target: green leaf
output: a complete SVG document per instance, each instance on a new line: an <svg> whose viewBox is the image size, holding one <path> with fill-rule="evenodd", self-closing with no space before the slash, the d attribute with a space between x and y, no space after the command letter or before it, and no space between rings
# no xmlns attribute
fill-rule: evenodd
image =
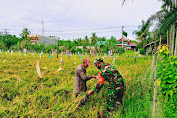
<svg viewBox="0 0 177 118"><path fill-rule="evenodd" d="M173 90L171 90L170 93L171 97L173 94Z"/></svg>
<svg viewBox="0 0 177 118"><path fill-rule="evenodd" d="M165 55L162 55L162 58L165 58Z"/></svg>
<svg viewBox="0 0 177 118"><path fill-rule="evenodd" d="M177 70L176 72L177 68L172 68L174 74L177 74Z"/></svg>
<svg viewBox="0 0 177 118"><path fill-rule="evenodd" d="M165 79L169 78L168 77L168 75L163 78Z"/></svg>
<svg viewBox="0 0 177 118"><path fill-rule="evenodd" d="M176 81L172 79L173 80L167 80L168 83L174 83Z"/></svg>
<svg viewBox="0 0 177 118"><path fill-rule="evenodd" d="M175 58L174 63L177 64L177 59L176 60Z"/></svg>
<svg viewBox="0 0 177 118"><path fill-rule="evenodd" d="M168 74L174 73L173 72L173 71L169 69L168 68L168 72L167 70Z"/></svg>
<svg viewBox="0 0 177 118"><path fill-rule="evenodd" d="M169 77L172 78L173 76L173 74L170 74Z"/></svg>
<svg viewBox="0 0 177 118"><path fill-rule="evenodd" d="M172 61L169 63L172 65L175 63Z"/></svg>
<svg viewBox="0 0 177 118"><path fill-rule="evenodd" d="M174 56L170 56L169 59L172 59L173 57Z"/></svg>
<svg viewBox="0 0 177 118"><path fill-rule="evenodd" d="M176 56L173 56L172 55L173 59L177 59L177 54Z"/></svg>
<svg viewBox="0 0 177 118"><path fill-rule="evenodd" d="M165 50L164 53L168 55L169 53L169 51Z"/></svg>

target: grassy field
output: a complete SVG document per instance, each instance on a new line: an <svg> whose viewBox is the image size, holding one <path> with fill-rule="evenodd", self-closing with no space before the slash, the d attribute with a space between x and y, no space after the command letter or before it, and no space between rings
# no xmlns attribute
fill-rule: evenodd
<svg viewBox="0 0 177 118"><path fill-rule="evenodd" d="M73 55L70 59L65 55L59 55L59 58L57 59L56 55L51 55L52 58L47 57L47 54L44 54L41 59L38 54L32 55L28 52L26 57L23 52L19 58L19 53L13 53L13 56L9 53L5 54L3 52L0 56L0 117L65 117L76 118L87 117L92 118L104 116L105 100L107 86L107 82L100 92L88 97L88 98L83 95L75 99L74 90L74 78L75 70L81 62L78 55ZM116 58L114 63L115 67L119 70L124 79L126 87L122 108L118 109L114 112L112 117L129 118L151 118L153 89L153 81L150 76L152 76L150 67L152 62L150 57L146 57L136 58L136 62L134 56L134 52L127 52L122 55L120 55ZM90 66L87 70L87 75L97 75L99 71L96 67ZM97 82L97 80L92 79L87 82L88 91L89 90L93 89ZM42 78L39 78L37 74L36 67L37 59L40 63L40 70L42 74ZM85 105L81 107L77 107L77 102L83 98L87 99ZM104 62L108 63L112 63L114 57L104 57ZM97 56L90 58L92 64L93 66L93 61ZM60 64L61 57L63 57L63 65ZM89 58L88 54L84 57ZM76 65L74 62L76 58ZM61 67L63 69L58 69Z"/></svg>

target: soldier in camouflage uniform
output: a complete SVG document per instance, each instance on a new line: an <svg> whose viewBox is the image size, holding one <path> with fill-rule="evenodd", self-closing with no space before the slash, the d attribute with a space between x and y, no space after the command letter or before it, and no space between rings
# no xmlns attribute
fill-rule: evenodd
<svg viewBox="0 0 177 118"><path fill-rule="evenodd" d="M104 83L104 81L106 81L110 84L109 85L106 98L107 105L106 103L106 108L105 112L107 116L110 116L110 113L114 110L120 105L121 105L122 101L124 86L124 82L122 77L118 71L115 67L115 66L112 65L107 63L104 63L102 59L98 58L94 61L95 66L100 70L100 74L102 77L104 79L99 81L99 82L93 90L89 91L88 90L88 95L90 95L95 92L99 92L102 87L103 87Z"/></svg>

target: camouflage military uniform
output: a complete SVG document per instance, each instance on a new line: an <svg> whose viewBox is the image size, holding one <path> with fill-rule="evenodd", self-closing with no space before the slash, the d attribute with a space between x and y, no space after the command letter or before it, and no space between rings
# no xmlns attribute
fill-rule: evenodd
<svg viewBox="0 0 177 118"><path fill-rule="evenodd" d="M109 116L111 111L115 110L122 102L123 93L124 87L124 82L122 77L115 67L115 66L112 65L107 63L103 63L101 69L100 68L101 74L101 75L105 80L106 81L110 84L109 85L106 97L106 108L105 112L107 116ZM102 88L104 84L101 84L99 82L93 90L97 92L99 92L101 88ZM98 62L98 59L97 58L94 62L95 64L97 60Z"/></svg>

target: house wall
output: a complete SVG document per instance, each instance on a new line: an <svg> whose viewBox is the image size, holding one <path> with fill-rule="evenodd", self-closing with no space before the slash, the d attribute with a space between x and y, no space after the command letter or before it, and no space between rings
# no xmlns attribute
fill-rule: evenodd
<svg viewBox="0 0 177 118"><path fill-rule="evenodd" d="M89 49L94 50L95 49L94 46L86 46L86 49ZM76 49L81 48L79 49L83 49L83 46L76 46Z"/></svg>
<svg viewBox="0 0 177 118"><path fill-rule="evenodd" d="M57 44L58 43L58 39L55 37L51 37L39 36L39 41L36 43L42 44L40 43L45 43L46 45L53 44Z"/></svg>
<svg viewBox="0 0 177 118"><path fill-rule="evenodd" d="M116 45L116 47L121 47L123 46L121 45ZM124 48L126 46L124 45L123 45Z"/></svg>
<svg viewBox="0 0 177 118"><path fill-rule="evenodd" d="M83 50L83 46L76 46L76 49L78 49L78 48Z"/></svg>
<svg viewBox="0 0 177 118"><path fill-rule="evenodd" d="M45 43L46 45L53 44L57 44L58 42L58 38L55 36L47 36L33 35L28 35L28 37L33 44L38 43L38 44Z"/></svg>

